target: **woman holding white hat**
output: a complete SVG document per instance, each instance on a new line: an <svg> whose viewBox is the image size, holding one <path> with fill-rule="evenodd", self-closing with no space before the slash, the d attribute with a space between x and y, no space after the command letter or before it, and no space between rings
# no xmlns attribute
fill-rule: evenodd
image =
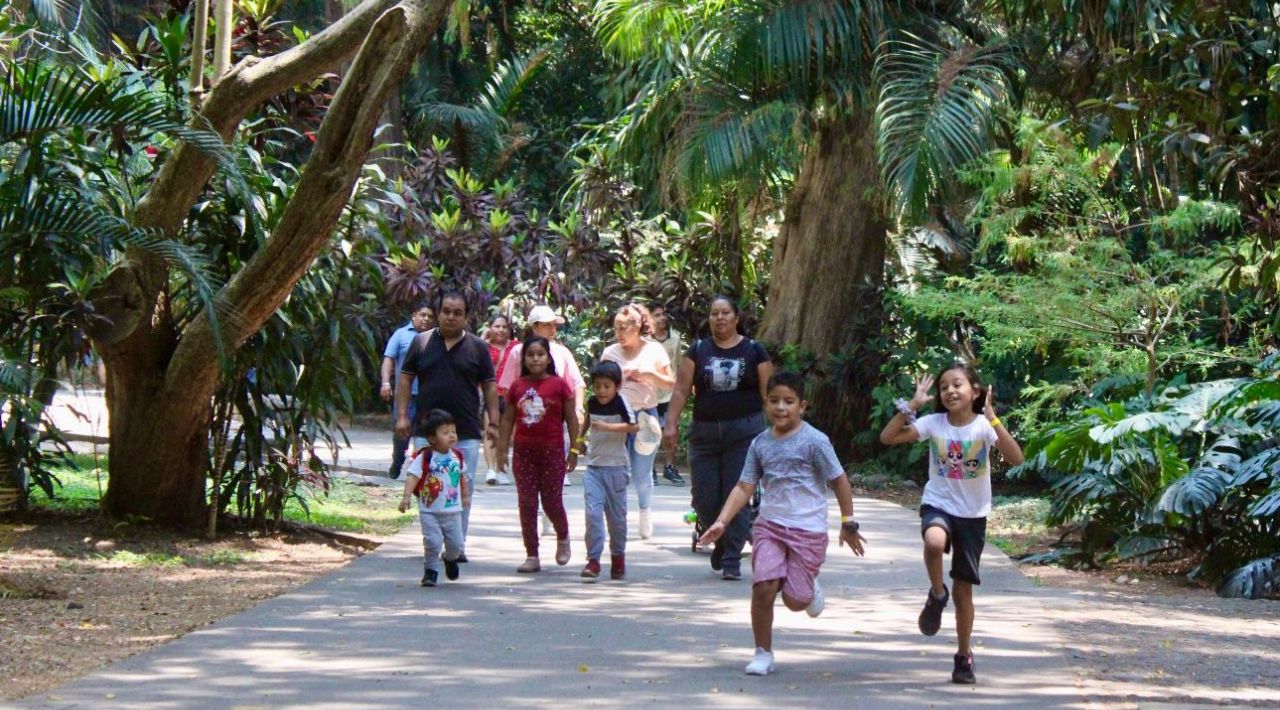
<svg viewBox="0 0 1280 710"><path fill-rule="evenodd" d="M639 529L642 538L651 538L653 531L650 509L653 490L652 466L662 437L657 415L658 389L671 387L676 383L669 358L663 346L644 338L652 331L648 309L635 303L625 305L618 310L614 320L615 343L606 348L600 360L617 362L623 373L621 393L628 404L637 414L640 430L629 442L631 481L636 488L639 501Z"/></svg>

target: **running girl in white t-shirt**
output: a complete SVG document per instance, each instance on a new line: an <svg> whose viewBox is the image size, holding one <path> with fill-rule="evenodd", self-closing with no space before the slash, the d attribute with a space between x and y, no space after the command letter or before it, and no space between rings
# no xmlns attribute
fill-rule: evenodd
<svg viewBox="0 0 1280 710"><path fill-rule="evenodd" d="M952 553L951 577L954 585L958 649L954 658L953 683L975 684L974 660L970 643L974 620L973 586L980 584L979 563L985 540L986 518L991 508L990 455L992 444L1011 465L1023 463L1022 450L996 416L991 386L984 389L976 369L964 363L954 363L937 376L937 413L916 418L916 412L933 398L934 377L918 378L913 399L896 401L899 412L879 435L882 443L890 445L929 441L929 475L922 497L920 511L925 563L932 588L917 622L922 633L931 637L940 630L942 612L951 596L941 574L943 553Z"/></svg>

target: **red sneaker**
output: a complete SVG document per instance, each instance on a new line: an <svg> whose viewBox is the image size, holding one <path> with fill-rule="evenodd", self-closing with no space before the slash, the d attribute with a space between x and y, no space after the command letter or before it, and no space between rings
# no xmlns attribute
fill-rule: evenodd
<svg viewBox="0 0 1280 710"><path fill-rule="evenodd" d="M625 578L625 559L624 555L612 555L611 560L610 577L614 580L620 580Z"/></svg>
<svg viewBox="0 0 1280 710"><path fill-rule="evenodd" d="M587 563L579 575L587 581L595 581L599 576L601 572L601 566L599 561L592 559L587 562Z"/></svg>

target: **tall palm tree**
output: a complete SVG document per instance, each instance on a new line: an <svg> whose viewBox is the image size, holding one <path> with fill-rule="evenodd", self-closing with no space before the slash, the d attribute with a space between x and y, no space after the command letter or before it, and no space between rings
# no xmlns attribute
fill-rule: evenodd
<svg viewBox="0 0 1280 710"><path fill-rule="evenodd" d="M955 167L984 153L987 117L1006 89L999 50L983 48L991 41L967 3L897 2L886 0L716 0L705 2L658 0L600 0L594 17L601 44L623 68L618 79L627 101L617 120L616 151L629 163L639 184L653 188L661 201L679 204L735 180L787 189L783 225L775 244L762 338L779 346L794 345L826 359L825 379L810 396L841 449L849 453L854 432L865 430L878 368L882 322L880 304L887 235L899 219L917 217L930 196L943 192Z"/></svg>

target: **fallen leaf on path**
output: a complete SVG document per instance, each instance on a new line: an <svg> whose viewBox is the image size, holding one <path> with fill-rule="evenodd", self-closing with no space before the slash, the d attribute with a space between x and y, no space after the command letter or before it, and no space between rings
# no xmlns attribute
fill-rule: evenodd
<svg viewBox="0 0 1280 710"><path fill-rule="evenodd" d="M588 672L589 668L586 664L581 664L578 668L579 673L584 673Z"/></svg>

